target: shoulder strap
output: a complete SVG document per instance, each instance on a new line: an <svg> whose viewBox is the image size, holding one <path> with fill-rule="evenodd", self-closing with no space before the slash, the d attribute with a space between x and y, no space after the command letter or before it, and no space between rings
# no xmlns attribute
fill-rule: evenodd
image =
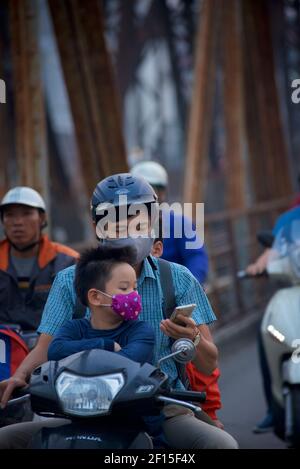
<svg viewBox="0 0 300 469"><path fill-rule="evenodd" d="M175 288L174 286L172 274L171 267L169 262L163 259L159 258L158 261L159 265L161 286L163 294L163 312L165 318L169 318L174 310L176 306ZM180 363L176 362L176 366L179 377L186 389L189 389L190 387L189 381L185 369L185 365ZM170 340L173 342L173 339Z"/></svg>
<svg viewBox="0 0 300 469"><path fill-rule="evenodd" d="M161 286L164 300L163 305L163 312L165 318L169 318L174 310L176 306L175 290L172 276L171 267L169 262L163 259L159 258L158 260L160 273Z"/></svg>

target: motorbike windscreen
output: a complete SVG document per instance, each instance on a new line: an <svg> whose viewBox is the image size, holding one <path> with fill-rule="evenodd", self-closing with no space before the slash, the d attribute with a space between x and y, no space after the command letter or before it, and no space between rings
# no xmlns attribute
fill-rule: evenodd
<svg viewBox="0 0 300 469"><path fill-rule="evenodd" d="M271 249L268 262L267 269L270 274L278 274L289 275L300 279L300 219L286 224L278 231Z"/></svg>

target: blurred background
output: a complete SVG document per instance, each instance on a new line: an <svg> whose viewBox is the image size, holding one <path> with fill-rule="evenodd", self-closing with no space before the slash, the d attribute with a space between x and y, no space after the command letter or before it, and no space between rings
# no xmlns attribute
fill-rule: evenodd
<svg viewBox="0 0 300 469"><path fill-rule="evenodd" d="M153 160L163 163L169 174L169 201L205 202L205 243L210 259L210 271L206 289L219 318L218 327L260 310L271 293L266 281L239 283L235 273L256 257L260 249L256 240L257 230L271 228L277 215L289 207L299 189L300 105L292 102L292 81L300 77L300 1L294 0L88 0L0 0L0 77L6 84L6 104L0 104L0 197L14 185L29 185L41 192L46 199L50 215L49 231L54 240L79 248L95 241L89 213L89 199L96 183L109 174L128 170L136 161Z"/></svg>

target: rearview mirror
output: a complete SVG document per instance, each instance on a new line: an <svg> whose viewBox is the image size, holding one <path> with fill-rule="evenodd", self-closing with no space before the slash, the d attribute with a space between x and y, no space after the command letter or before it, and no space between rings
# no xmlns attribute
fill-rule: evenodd
<svg viewBox="0 0 300 469"><path fill-rule="evenodd" d="M173 359L180 363L184 364L187 363L193 359L196 353L196 348L193 342L189 339L185 338L182 338L177 340L173 343L171 351L172 353L166 356L161 358L158 362L157 366L160 368L162 363L170 359Z"/></svg>
<svg viewBox="0 0 300 469"><path fill-rule="evenodd" d="M189 362L194 358L196 353L196 349L194 344L190 339L184 338L182 338L175 341L172 346L172 353L175 353L174 358L177 362L184 364Z"/></svg>

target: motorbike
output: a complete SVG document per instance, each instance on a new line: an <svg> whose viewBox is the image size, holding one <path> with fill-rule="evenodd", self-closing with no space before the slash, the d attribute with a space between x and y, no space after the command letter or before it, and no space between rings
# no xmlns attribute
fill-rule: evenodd
<svg viewBox="0 0 300 469"><path fill-rule="evenodd" d="M172 353L160 359L156 367L148 363L140 364L115 353L97 349L79 352L59 361L48 361L34 370L28 387L19 392L17 397L9 401L8 405L30 399L32 411L43 417L67 418L66 424L58 427L45 427L33 437L29 447L35 449L143 449L150 449L154 447L153 440L149 435L145 426L145 418L159 416L164 404L178 404L192 410L198 416L202 408L192 402L200 403L205 401L206 393L176 390L169 387L167 374L162 371L161 364L167 360L173 359L185 364L194 357L195 349L193 342L188 339L179 339L172 345Z"/></svg>
<svg viewBox="0 0 300 469"><path fill-rule="evenodd" d="M13 331L20 335L20 336L23 340L27 346L30 352L33 349L36 344L38 337L38 332L34 331L23 330L20 324L5 323L1 323L0 326Z"/></svg>
<svg viewBox="0 0 300 469"><path fill-rule="evenodd" d="M265 235L258 237L265 247L271 247L266 270L262 275L266 275L270 278L285 282L286 286L276 291L269 302L264 314L261 327L262 339L270 372L272 385L272 398L274 422L274 431L277 436L287 442L288 446L299 448L300 444L300 219L283 227L275 237ZM247 274L243 271L239 273L239 278L246 278Z"/></svg>
<svg viewBox="0 0 300 469"><path fill-rule="evenodd" d="M39 336L36 331L24 331L19 324L6 324L0 323L0 331L4 333L0 339L0 381L9 377L19 365L29 351L33 349ZM5 426L9 424L16 423L23 421L30 421L33 417L33 415L29 405L26 402L20 405L17 404L12 407L1 412L0 417L0 427ZM14 333L8 337L5 333Z"/></svg>

